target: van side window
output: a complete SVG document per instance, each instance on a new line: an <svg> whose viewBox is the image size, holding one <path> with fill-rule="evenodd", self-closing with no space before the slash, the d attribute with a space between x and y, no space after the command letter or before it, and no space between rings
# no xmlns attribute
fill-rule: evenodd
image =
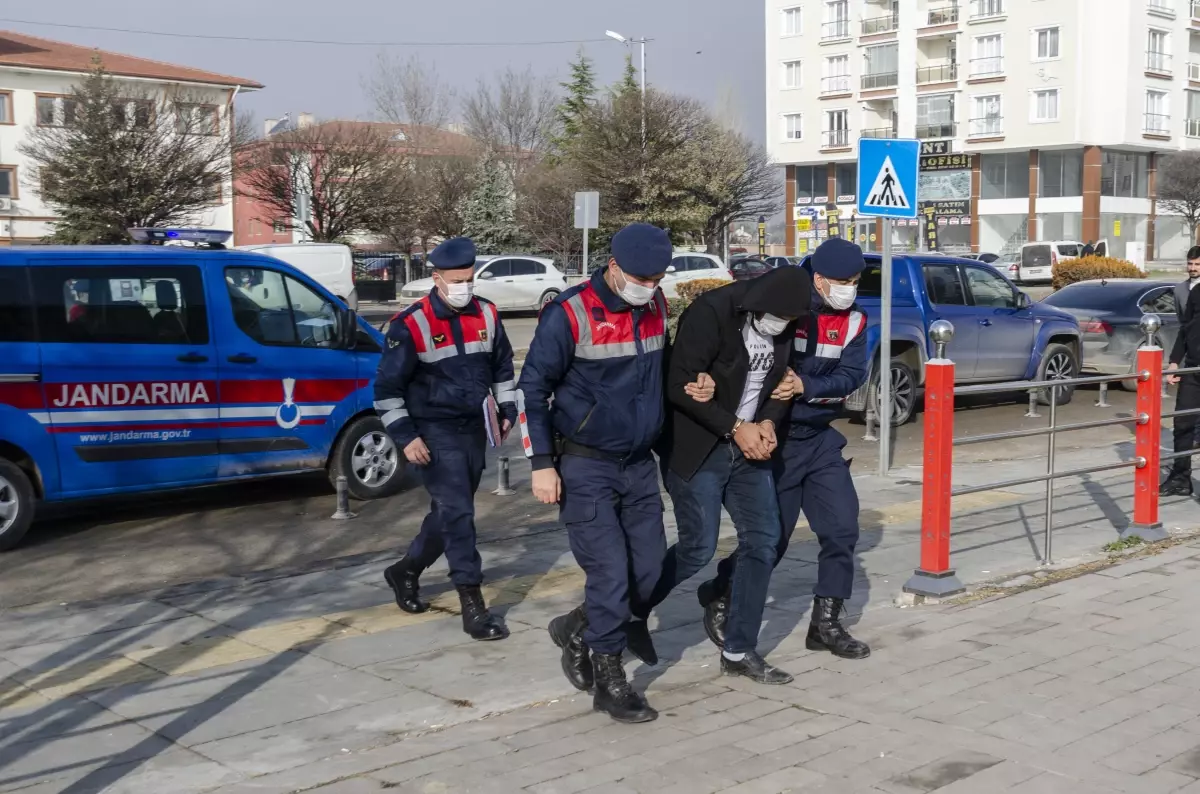
<svg viewBox="0 0 1200 794"><path fill-rule="evenodd" d="M22 268L0 268L0 342L30 342L36 339L33 306L28 286L26 269Z"/></svg>
<svg viewBox="0 0 1200 794"><path fill-rule="evenodd" d="M55 343L154 344L208 344L209 332L201 271L198 267L157 265L70 266L35 268L32 272L41 341Z"/></svg>
<svg viewBox="0 0 1200 794"><path fill-rule="evenodd" d="M338 318L337 309L329 300L300 282L276 271L253 268L228 268L226 272L226 283L230 295L235 323L247 336L264 345L331 347L336 343Z"/></svg>

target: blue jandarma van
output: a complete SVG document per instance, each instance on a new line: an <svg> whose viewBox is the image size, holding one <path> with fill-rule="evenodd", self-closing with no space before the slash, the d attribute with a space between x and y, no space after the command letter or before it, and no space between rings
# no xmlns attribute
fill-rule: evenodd
<svg viewBox="0 0 1200 794"><path fill-rule="evenodd" d="M246 478L323 470L333 479L346 475L351 494L364 500L396 494L403 480L403 457L384 432L372 406L372 382L382 348L382 337L334 296L295 268L269 256L222 249L229 233L198 230L135 230L135 239L191 241L193 246L40 247L0 249L0 550L15 547L30 526L37 503L207 485Z"/></svg>

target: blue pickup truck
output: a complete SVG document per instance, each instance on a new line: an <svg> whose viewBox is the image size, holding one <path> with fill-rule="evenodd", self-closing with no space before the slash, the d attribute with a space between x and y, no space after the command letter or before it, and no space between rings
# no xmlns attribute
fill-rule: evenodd
<svg viewBox="0 0 1200 794"><path fill-rule="evenodd" d="M894 255L893 260L893 306L891 360L894 424L903 424L914 416L919 390L924 381L924 364L934 353L927 331L933 322L940 319L951 321L956 331L946 354L956 363L956 380L961 383L1003 382L1030 379L1066 379L1079 373L1081 360L1080 331L1077 320L1067 313L1033 301L997 270L977 261L934 254ZM867 336L873 364L867 384L847 400L848 410L863 413L869 404L878 400L881 299L881 257L869 253L857 300L869 316ZM1068 403L1074 389L1066 386L1057 388L1057 402ZM1041 401L1049 402L1048 389Z"/></svg>

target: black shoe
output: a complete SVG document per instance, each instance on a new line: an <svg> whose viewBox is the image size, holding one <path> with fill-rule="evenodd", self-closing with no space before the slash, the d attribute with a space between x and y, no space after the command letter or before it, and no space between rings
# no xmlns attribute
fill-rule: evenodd
<svg viewBox="0 0 1200 794"><path fill-rule="evenodd" d="M770 685L782 685L790 683L794 680L793 676L769 664L754 650L745 654L741 661L732 661L721 654L721 671L725 675L746 677L758 683Z"/></svg>
<svg viewBox="0 0 1200 794"><path fill-rule="evenodd" d="M1172 473L1161 485L1159 491L1159 496L1189 496L1193 494L1193 486L1190 473Z"/></svg>
<svg viewBox="0 0 1200 794"><path fill-rule="evenodd" d="M384 578L393 591L397 605L404 611L414 614L423 613L429 609L429 605L419 599L419 577L421 570L410 558L406 557L384 570Z"/></svg>
<svg viewBox="0 0 1200 794"><path fill-rule="evenodd" d="M656 720L658 713L647 702L627 681L622 663L621 654L610 655L593 652L592 661L595 672L594 710L605 712L616 721L624 723L641 723Z"/></svg>
<svg viewBox="0 0 1200 794"><path fill-rule="evenodd" d="M719 648L724 648L725 626L729 611L729 592L717 593L717 580L710 580L703 583L698 590L697 595L700 604L704 609L704 628L709 639Z"/></svg>
<svg viewBox="0 0 1200 794"><path fill-rule="evenodd" d="M806 640L807 650L826 650L841 658L854 659L862 659L870 656L870 649L867 644L853 638L840 623L840 616L843 606L843 599L815 597L812 616Z"/></svg>
<svg viewBox="0 0 1200 794"><path fill-rule="evenodd" d="M654 666L658 664L659 658L655 649L646 620L632 619L625 624L625 629L627 640L627 648L632 655L647 665Z"/></svg>
<svg viewBox="0 0 1200 794"><path fill-rule="evenodd" d="M464 632L476 640L487 641L504 639L510 634L501 621L490 613L486 606L479 586L464 586L457 588L460 600Z"/></svg>
<svg viewBox="0 0 1200 794"><path fill-rule="evenodd" d="M587 624L584 607L580 606L568 613L552 620L548 627L549 634L556 646L562 649L561 660L562 669L569 682L579 691L590 691L594 684L594 671L587 647L583 642L582 633Z"/></svg>

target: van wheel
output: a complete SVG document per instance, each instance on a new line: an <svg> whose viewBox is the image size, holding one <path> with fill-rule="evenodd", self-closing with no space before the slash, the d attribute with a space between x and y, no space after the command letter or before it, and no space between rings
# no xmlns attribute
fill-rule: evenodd
<svg viewBox="0 0 1200 794"><path fill-rule="evenodd" d="M538 307L539 311L551 303L559 296L560 292L557 290L547 290L541 297Z"/></svg>
<svg viewBox="0 0 1200 794"><path fill-rule="evenodd" d="M1077 376L1080 367L1075 354L1069 346L1055 343L1049 345L1043 355L1038 371L1038 380L1043 381L1068 380ZM1075 390L1074 384L1054 387L1056 405L1061 406L1070 403ZM1038 400L1041 405L1050 405L1051 388L1044 388L1039 391Z"/></svg>
<svg viewBox="0 0 1200 794"><path fill-rule="evenodd" d="M0 459L0 551L7 551L16 547L23 539L32 521L34 512L35 496L33 488L25 472L8 460Z"/></svg>
<svg viewBox="0 0 1200 794"><path fill-rule="evenodd" d="M351 423L341 436L331 458L328 475L335 487L339 476L346 476L349 494L356 499L365 501L389 497L399 493L403 484L405 466L402 453L385 431L378 417L364 416Z"/></svg>

